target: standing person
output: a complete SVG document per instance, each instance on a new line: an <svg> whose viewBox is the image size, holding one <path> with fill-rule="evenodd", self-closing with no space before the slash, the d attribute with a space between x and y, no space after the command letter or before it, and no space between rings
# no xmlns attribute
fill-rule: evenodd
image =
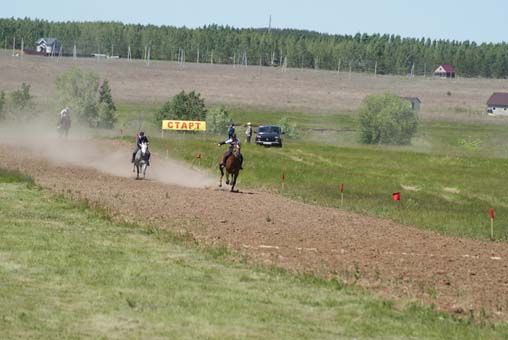
<svg viewBox="0 0 508 340"><path fill-rule="evenodd" d="M235 134L235 127L234 123L231 123L228 129L228 139L232 139Z"/></svg>
<svg viewBox="0 0 508 340"><path fill-rule="evenodd" d="M252 133L253 132L252 129L251 124L249 121L247 124L247 128L245 132L246 136L247 143L251 143Z"/></svg>
<svg viewBox="0 0 508 340"><path fill-rule="evenodd" d="M147 137L143 131L141 131L136 137L136 146L132 155L132 158L131 163L134 163L136 154L141 148L141 144L143 143L147 143L145 144L149 145L149 141ZM146 157L147 164L149 167L150 163L150 153L147 148Z"/></svg>

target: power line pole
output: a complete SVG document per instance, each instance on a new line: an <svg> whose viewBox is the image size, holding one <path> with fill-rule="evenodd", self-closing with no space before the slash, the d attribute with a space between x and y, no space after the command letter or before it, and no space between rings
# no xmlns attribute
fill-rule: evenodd
<svg viewBox="0 0 508 340"><path fill-rule="evenodd" d="M24 40L22 37L21 44L21 52L20 57L21 55L21 59L23 59L24 51Z"/></svg>
<svg viewBox="0 0 508 340"><path fill-rule="evenodd" d="M377 60L375 63L375 70L374 71L376 77L377 75Z"/></svg>
<svg viewBox="0 0 508 340"><path fill-rule="evenodd" d="M149 66L150 66L150 61L151 47L148 47L147 56L146 65Z"/></svg>
<svg viewBox="0 0 508 340"><path fill-rule="evenodd" d="M73 60L77 60L77 52L76 45L74 42L73 51Z"/></svg>
<svg viewBox="0 0 508 340"><path fill-rule="evenodd" d="M130 58L132 58L131 53L131 48L129 44L128 47L127 59L130 63L132 59Z"/></svg>
<svg viewBox="0 0 508 340"><path fill-rule="evenodd" d="M15 56L15 40L16 40L14 36L13 40L12 55L13 56Z"/></svg>
<svg viewBox="0 0 508 340"><path fill-rule="evenodd" d="M339 59L338 64L337 70L337 74L340 75L341 61L341 59Z"/></svg>
<svg viewBox="0 0 508 340"><path fill-rule="evenodd" d="M198 46L197 51L196 63L200 64L199 63L200 51Z"/></svg>
<svg viewBox="0 0 508 340"><path fill-rule="evenodd" d="M270 13L269 18L268 33L270 33L271 29L271 27L272 17Z"/></svg>
<svg viewBox="0 0 508 340"><path fill-rule="evenodd" d="M211 54L210 63L213 64L214 63L213 59L214 55L214 51L212 50Z"/></svg>

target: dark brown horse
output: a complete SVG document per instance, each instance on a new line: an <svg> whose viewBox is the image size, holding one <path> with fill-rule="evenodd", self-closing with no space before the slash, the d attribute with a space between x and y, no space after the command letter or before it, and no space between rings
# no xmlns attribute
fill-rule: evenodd
<svg viewBox="0 0 508 340"><path fill-rule="evenodd" d="M240 154L240 150L239 146L235 146L233 153L229 155L226 159L224 167L223 167L219 164L219 169L221 173L219 187L222 187L222 179L224 175L224 169L225 167L226 173L226 183L227 185L231 183L231 192L236 192L234 190L239 173L240 172L241 164L239 156ZM229 176L231 175L231 181Z"/></svg>

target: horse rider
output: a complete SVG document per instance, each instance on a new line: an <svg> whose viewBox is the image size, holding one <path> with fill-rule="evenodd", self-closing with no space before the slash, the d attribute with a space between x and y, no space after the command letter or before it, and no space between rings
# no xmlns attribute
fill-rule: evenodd
<svg viewBox="0 0 508 340"><path fill-rule="evenodd" d="M66 107L60 112L59 125L63 125L62 124L65 119L70 119L70 111L69 107Z"/></svg>
<svg viewBox="0 0 508 340"><path fill-rule="evenodd" d="M243 169L242 165L243 163L243 156L240 151L240 142L235 133L233 133L232 137L225 141L218 143L218 147L225 144L229 144L228 150L226 151L220 164L220 167L224 167L226 163L227 158L232 154L235 147L238 147L238 156L240 163L240 169Z"/></svg>
<svg viewBox="0 0 508 340"><path fill-rule="evenodd" d="M232 139L235 134L235 124L232 122L229 127L228 130L228 139Z"/></svg>
<svg viewBox="0 0 508 340"><path fill-rule="evenodd" d="M141 144L144 143L148 145L149 145L149 141L147 137L143 131L142 131L137 134L136 139L136 146L132 155L132 158L131 163L134 163L136 154L141 148ZM146 157L147 164L149 167L150 163L150 157L151 155L147 148Z"/></svg>
<svg viewBox="0 0 508 340"><path fill-rule="evenodd" d="M246 131L245 131L247 143L251 143L252 134L253 132L252 127L250 122L248 122L247 125Z"/></svg>

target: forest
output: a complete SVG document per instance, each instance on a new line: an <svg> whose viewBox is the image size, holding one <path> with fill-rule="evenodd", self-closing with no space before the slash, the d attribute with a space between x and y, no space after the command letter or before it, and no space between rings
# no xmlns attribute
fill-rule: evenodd
<svg viewBox="0 0 508 340"><path fill-rule="evenodd" d="M93 53L112 55L126 58L130 49L132 58L139 59L168 60L190 62L255 65L334 70L338 72L366 72L380 74L409 75L430 75L437 66L444 63L454 65L458 77L506 78L508 74L508 47L506 43L477 43L470 41L433 40L426 38L409 38L396 35L378 34L333 35L304 30L255 28L237 28L212 24L197 28L132 24L125 24L118 22L56 22L26 18L2 18L0 22L0 41L5 49L20 49L23 40L24 48L34 49L36 40L42 37L56 38L61 42L63 55L72 55L75 45L78 56L89 56Z"/></svg>

